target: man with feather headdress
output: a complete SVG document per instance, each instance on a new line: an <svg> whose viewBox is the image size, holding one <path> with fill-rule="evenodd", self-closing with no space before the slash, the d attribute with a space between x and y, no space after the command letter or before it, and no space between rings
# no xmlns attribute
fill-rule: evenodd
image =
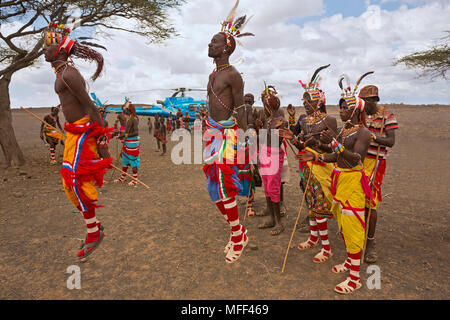
<svg viewBox="0 0 450 320"><path fill-rule="evenodd" d="M69 38L70 29L52 22L45 31L44 52L45 60L51 64L56 75L55 90L59 97L66 123L64 128L67 134L61 172L63 179L63 187L69 199L78 210L82 212L87 228L87 235L81 249L77 255L82 261L96 249L103 239L103 227L97 219L95 211L97 207L98 194L94 185L101 187L103 183L103 177L107 168L111 166L112 160L107 148L107 136L113 131L105 126L103 120L97 108L91 99L86 88L86 82L73 64L68 59L73 56L97 63L97 68L92 78L93 82L98 78L103 68L103 57L96 51Z"/></svg>
<svg viewBox="0 0 450 320"><path fill-rule="evenodd" d="M242 29L248 21L245 15L235 20L238 0L226 19L222 24L221 32L214 35L208 46L208 57L213 58L216 67L209 77L207 90L209 110L204 137L206 144L204 155L205 164L203 169L207 178L207 188L210 198L216 205L230 226L231 232L229 241L225 248L226 258L226 263L232 263L238 260L248 242L247 231L239 220L236 197L242 189L238 176L239 172L236 153L237 143L237 128L247 130L247 122L245 116L244 91L244 84L240 73L229 62L229 58L236 48L236 38L252 35L251 33L241 33Z"/></svg>
<svg viewBox="0 0 450 320"><path fill-rule="evenodd" d="M305 199L308 206L308 212L310 228L310 235L307 241L303 242L298 245L298 250L305 250L314 247L319 244L319 238L322 244L322 250L312 259L316 263L321 263L326 261L332 256L332 252L328 237L328 232L327 219L334 217L331 212L332 196L330 191L331 179L331 174L333 170L333 165L314 161L299 162L300 168L306 182L305 191ZM308 151L317 154L323 154L319 137L320 132L329 129L336 133L337 129L337 123L336 119L326 113L326 103L325 94L319 87L321 78L319 74L320 71L329 67L331 65L327 65L319 68L315 71L311 79L305 85L300 81L304 90L303 96L303 100L307 116L301 123L301 132L296 136L289 130L282 130L281 135L290 140L301 152Z"/></svg>

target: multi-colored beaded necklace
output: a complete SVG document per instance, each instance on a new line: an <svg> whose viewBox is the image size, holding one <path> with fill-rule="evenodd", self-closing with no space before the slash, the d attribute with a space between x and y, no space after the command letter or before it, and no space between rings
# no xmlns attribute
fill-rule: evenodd
<svg viewBox="0 0 450 320"><path fill-rule="evenodd" d="M367 124L369 124L373 122L373 121L377 119L381 116L382 116L383 112L384 112L384 108L383 106L379 106L378 109L377 113L373 115L368 115L367 120L366 119Z"/></svg>
<svg viewBox="0 0 450 320"><path fill-rule="evenodd" d="M349 128L344 128L341 133L342 135L342 142L344 143L346 139L353 135L353 134L357 133L360 128L360 124L356 125L355 125Z"/></svg>

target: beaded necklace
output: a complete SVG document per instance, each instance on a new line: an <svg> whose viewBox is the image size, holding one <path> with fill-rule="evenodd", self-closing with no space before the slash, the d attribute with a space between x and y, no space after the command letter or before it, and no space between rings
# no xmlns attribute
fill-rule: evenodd
<svg viewBox="0 0 450 320"><path fill-rule="evenodd" d="M371 123L382 115L384 111L384 107L382 106L380 106L377 113L373 115L368 115L367 122L366 120L367 124L370 124Z"/></svg>
<svg viewBox="0 0 450 320"><path fill-rule="evenodd" d="M348 138L354 134L357 133L360 127L360 124L356 125L355 125L350 128L344 128L342 132L342 142L344 143L346 140Z"/></svg>
<svg viewBox="0 0 450 320"><path fill-rule="evenodd" d="M308 125L312 126L313 125L320 123L327 115L328 114L319 111L315 111L313 116L307 116L307 118L306 120Z"/></svg>
<svg viewBox="0 0 450 320"><path fill-rule="evenodd" d="M223 64L225 65L217 66L211 74L210 77L210 88L209 86L210 91L216 98L223 107L227 110L231 112L233 112L233 109L226 105L214 91L213 88L213 83L214 77L213 77L215 74L220 72L232 66L229 64ZM208 96L208 106L209 104L209 94Z"/></svg>

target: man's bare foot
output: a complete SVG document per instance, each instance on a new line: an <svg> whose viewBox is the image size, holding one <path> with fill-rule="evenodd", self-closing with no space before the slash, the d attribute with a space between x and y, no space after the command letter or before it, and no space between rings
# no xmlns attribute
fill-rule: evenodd
<svg viewBox="0 0 450 320"><path fill-rule="evenodd" d="M366 250L364 260L364 262L371 264L375 263L376 262L378 257L376 252L375 249L375 240L373 239L368 239L367 242Z"/></svg>
<svg viewBox="0 0 450 320"><path fill-rule="evenodd" d="M269 213L268 208L266 207L263 212L255 212L255 215L258 216L267 216Z"/></svg>
<svg viewBox="0 0 450 320"><path fill-rule="evenodd" d="M262 229L271 228L275 226L275 221L271 220L268 220L264 222L257 227L260 229Z"/></svg>
<svg viewBox="0 0 450 320"><path fill-rule="evenodd" d="M272 232L270 232L272 236L275 236L281 234L285 229L285 228L283 224L279 224L275 226L273 230L270 231Z"/></svg>
<svg viewBox="0 0 450 320"><path fill-rule="evenodd" d="M282 202L280 202L280 216L283 217L286 215L287 210L285 204Z"/></svg>

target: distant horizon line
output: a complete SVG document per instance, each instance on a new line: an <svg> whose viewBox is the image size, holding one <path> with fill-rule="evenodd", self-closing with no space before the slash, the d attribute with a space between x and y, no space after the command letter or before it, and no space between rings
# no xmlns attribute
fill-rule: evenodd
<svg viewBox="0 0 450 320"><path fill-rule="evenodd" d="M390 105L411 106L450 106L450 103L446 104L438 103L418 104L400 103L379 103L379 105ZM35 109L49 109L53 107L56 107L56 105L51 105L53 106L42 107L44 106L27 107L22 106L16 107L9 107L12 109L16 109L20 110L22 107L26 108ZM158 106L155 104L147 104L133 103L133 105L139 106L143 105L150 106ZM333 104L329 104L325 106L328 107L338 107L338 105ZM293 105L294 108L304 108L304 106L302 105ZM122 104L109 104L112 106L120 106L124 104ZM258 108L263 108L263 106L254 105L253 107ZM289 106L287 105L283 106L280 107L282 108L286 108Z"/></svg>

